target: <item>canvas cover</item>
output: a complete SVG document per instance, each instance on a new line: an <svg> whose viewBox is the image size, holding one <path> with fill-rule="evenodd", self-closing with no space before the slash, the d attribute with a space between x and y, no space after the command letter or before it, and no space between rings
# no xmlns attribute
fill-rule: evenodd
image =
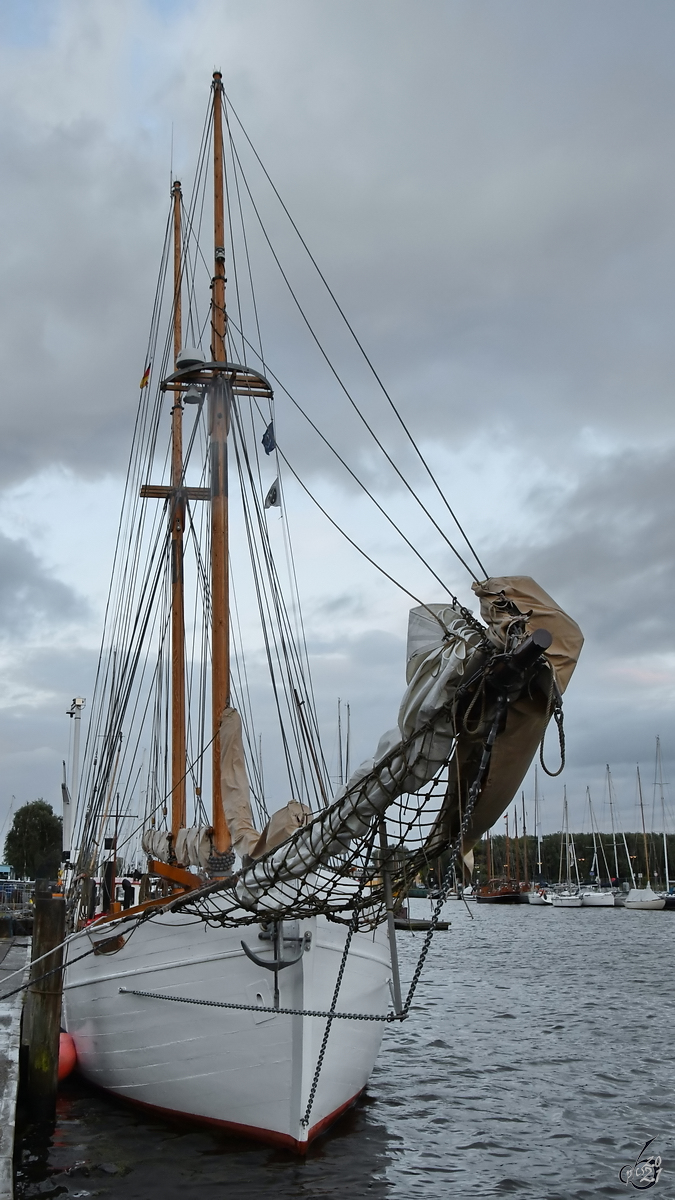
<svg viewBox="0 0 675 1200"><path fill-rule="evenodd" d="M373 759L365 760L337 792L333 804L319 815L287 845L283 845L244 872L236 893L243 903L271 910L289 902L292 891L301 892L303 879L320 864L347 851L353 839L367 833L372 823L399 795L416 792L436 774L451 753L455 735L447 715L440 715L463 679L483 660L482 640L473 626L445 605L414 609L410 615L411 636L408 659L408 685L400 706L397 726L382 736ZM438 725L425 728L438 717Z"/></svg>
<svg viewBox="0 0 675 1200"><path fill-rule="evenodd" d="M472 583L472 589L479 598L481 615L500 647L505 645L509 627L513 620L513 608L527 617L526 628L529 634L539 627L547 628L554 640L545 655L554 668L559 689L563 694L575 667L584 641L579 625L562 610L558 604L530 576L489 578L481 583Z"/></svg>
<svg viewBox="0 0 675 1200"><path fill-rule="evenodd" d="M398 726L383 736L373 759L366 760L337 793L333 804L286 844L246 870L236 892L243 903L275 910L302 890L301 880L334 856L347 851L353 839L364 835L399 795L418 792L450 758L457 736L446 711L461 682L479 669L486 657L479 631L448 605L427 605L410 611L406 671L408 685L399 709ZM517 621L527 633L544 626L553 636L547 655L561 693L568 684L584 640L579 627L542 588L527 576L492 578L474 586L491 642L501 650L510 649L508 633ZM505 729L497 736L488 772L465 837L465 853L507 807L520 785L543 736L551 711L551 672L542 667L541 686L509 704ZM445 803L434 833L441 847L459 832L469 779L474 778L483 748L483 734L474 736L460 731Z"/></svg>
<svg viewBox="0 0 675 1200"><path fill-rule="evenodd" d="M225 708L220 727L221 775L221 789L223 808L232 839L232 846L241 859L249 858L256 859L285 841L303 825L311 819L311 809L295 800L291 800L287 805L273 813L262 832L256 829L253 818L243 747L241 718L234 708Z"/></svg>
<svg viewBox="0 0 675 1200"><path fill-rule="evenodd" d="M213 835L214 831L212 827L198 826L181 829L177 834L174 851L177 863L182 866L189 867L195 867L200 870L207 870L213 849Z"/></svg>
<svg viewBox="0 0 675 1200"><path fill-rule="evenodd" d="M168 863L170 859L171 841L171 835L166 831L154 829L150 829L145 831L142 837L142 849L148 856L162 862Z"/></svg>
<svg viewBox="0 0 675 1200"><path fill-rule="evenodd" d="M220 750L221 792L223 809L232 840L233 849L241 858L250 854L260 837L260 832L256 829L253 821L248 780L243 747L241 717L234 708L228 707L223 712L220 725Z"/></svg>

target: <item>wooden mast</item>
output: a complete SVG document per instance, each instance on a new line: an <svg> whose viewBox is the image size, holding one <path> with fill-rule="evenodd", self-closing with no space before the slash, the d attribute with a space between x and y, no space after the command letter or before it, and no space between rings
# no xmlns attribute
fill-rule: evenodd
<svg viewBox="0 0 675 1200"><path fill-rule="evenodd" d="M171 782L172 786L171 825L174 844L178 831L186 825L186 778L185 647L183 542L185 503L183 493L182 407L181 394L176 392L172 409L172 446L171 469L172 507L171 534L172 574L171 629ZM174 367L181 348L182 328L181 284L182 280L181 235L181 203L182 195L180 182L175 181L172 187L174 243Z"/></svg>
<svg viewBox="0 0 675 1200"><path fill-rule="evenodd" d="M212 694L212 815L216 855L230 851L231 839L222 804L220 769L220 724L223 712L229 703L230 687L228 519L227 439L230 413L230 387L222 375L216 375L209 391L209 413L211 484ZM214 362L224 363L226 359L225 256L225 237L223 181L222 94L222 74L216 70L213 75L214 215L214 277L212 283L211 325L212 329L211 355Z"/></svg>

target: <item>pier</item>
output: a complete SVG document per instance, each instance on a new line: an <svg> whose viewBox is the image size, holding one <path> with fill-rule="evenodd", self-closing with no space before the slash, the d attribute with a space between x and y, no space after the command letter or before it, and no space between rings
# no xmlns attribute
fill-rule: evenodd
<svg viewBox="0 0 675 1200"><path fill-rule="evenodd" d="M13 1195L13 1163L15 1119L19 1078L19 1057L22 1009L25 992L21 991L0 1002L0 1196L11 1199ZM6 991L12 991L27 981L30 961L30 939L23 937L13 937L0 940L0 996ZM11 975L15 976L5 986L4 981Z"/></svg>

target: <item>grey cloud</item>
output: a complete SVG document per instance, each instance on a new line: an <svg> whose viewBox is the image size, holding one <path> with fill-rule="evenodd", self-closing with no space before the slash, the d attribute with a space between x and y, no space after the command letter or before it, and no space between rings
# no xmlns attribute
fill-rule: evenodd
<svg viewBox="0 0 675 1200"><path fill-rule="evenodd" d="M509 435L544 442L555 420L557 442L574 439L579 420L643 435L644 414L669 424L669 381L672 377L673 171L670 153L675 70L665 53L675 22L668 5L653 3L647 17L628 3L514 5L456 3L343 5L338 9L292 0L281 17L274 4L218 6L207 0L186 12L141 6L138 23L94 5L84 23L71 3L47 47L23 47L24 67L58 47L73 64L71 90L62 83L45 121L22 94L6 105L0 145L9 180L0 286L8 299L3 334L5 372L20 356L24 400L5 409L5 477L19 477L56 458L88 473L122 465L135 398L167 199L164 195L169 122L175 120L181 174L201 126L212 59L221 45L228 86L264 158L417 433L457 443L479 427L499 420ZM295 316L280 309L271 266L259 255L269 359L320 415L330 435L358 456L364 439L307 344ZM350 355L302 266L293 273L332 350ZM92 54L107 76L129 77L129 88L107 86L108 115L94 95L92 116L84 115ZM313 466L314 448L300 427L290 427L303 467ZM265 198L262 208L286 256L289 238ZM145 71L130 75L130 40L140 36ZM255 25L256 67L244 67L235 50L250 41ZM355 361L348 368L368 406L368 388ZM378 411L378 428L398 441L385 407Z"/></svg>
<svg viewBox="0 0 675 1200"><path fill-rule="evenodd" d="M167 206L169 126L175 121L175 169L187 180L204 113L211 69L219 57L234 101L270 170L416 435L429 447L504 446L526 475L530 458L552 483L532 492L525 509L542 516L529 543L518 530L519 507L496 494L490 571L529 570L577 616L589 639L567 703L571 770L579 784L596 759L626 762L673 718L668 687L611 682L610 666L672 650L672 508L669 450L673 437L675 223L673 7L658 0L639 8L627 0L470 2L375 0L322 6L306 0L118 6L62 2L38 46L14 37L4 49L0 142L5 181L0 261L2 403L0 485L24 478L57 461L91 477L124 469ZM252 226L251 234L268 360L369 482L388 498L396 486L304 333ZM318 644L317 681L327 723L338 691L351 700L364 755L394 716L387 703L401 691L403 645L376 632L343 644ZM367 414L420 486L422 476L400 433L265 196L262 209L308 309ZM10 581L4 610L13 619L19 596L35 622L50 613L71 621L77 603L20 550L1 544ZM279 394L278 435L294 464L313 479L352 488ZM36 103L33 78L51 72L50 99ZM598 436L603 452L580 452L580 429ZM477 471L476 490L491 484Z"/></svg>
<svg viewBox="0 0 675 1200"><path fill-rule="evenodd" d="M36 627L53 629L83 618L87 613L87 604L68 587L47 571L27 544L0 534L0 637L16 644L26 640L35 632Z"/></svg>
<svg viewBox="0 0 675 1200"><path fill-rule="evenodd" d="M672 620L672 597L675 592L675 563L672 534L675 517L675 495L673 489L673 447L629 451L602 459L592 458L571 494L554 502L542 487L532 493L529 504L540 513L540 543L530 547L518 544L517 537L491 555L492 566L518 562L571 610L583 628L593 652L643 656L675 651L675 627Z"/></svg>

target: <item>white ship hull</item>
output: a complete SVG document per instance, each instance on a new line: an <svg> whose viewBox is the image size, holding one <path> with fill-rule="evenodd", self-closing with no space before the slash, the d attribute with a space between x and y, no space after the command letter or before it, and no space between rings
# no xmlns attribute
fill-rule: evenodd
<svg viewBox="0 0 675 1200"><path fill-rule="evenodd" d="M615 907L613 892L584 892L582 895L582 906L585 907L603 908L607 907L611 908Z"/></svg>
<svg viewBox="0 0 675 1200"><path fill-rule="evenodd" d="M626 898L625 906L627 909L644 910L662 910L665 906L665 898L656 894L650 886L641 889L635 888L631 889Z"/></svg>
<svg viewBox="0 0 675 1200"><path fill-rule="evenodd" d="M116 921L85 930L69 944L64 996L64 1020L76 1044L79 1068L89 1080L117 1095L168 1114L179 1114L301 1151L358 1097L370 1076L382 1038L384 1022L334 1019L307 1127L303 1123L327 1019L197 1005L129 994L138 990L197 1000L273 1007L274 975L248 959L241 947L242 938L260 957L273 958L272 943L259 940L259 925L231 928L209 927L192 917L166 914L141 924L117 953L92 955L74 963L90 944L115 937L126 929ZM300 922L293 932L311 935L311 944L297 963L279 971L280 1008L329 1010L345 943L346 928L320 917ZM391 962L386 927L354 935L336 1008L338 1012L386 1015L390 1006ZM286 959L296 955L298 942L284 947Z"/></svg>
<svg viewBox="0 0 675 1200"><path fill-rule="evenodd" d="M575 908L582 907L582 900L581 896L577 894L555 893L552 897L552 903L554 907L561 908Z"/></svg>

